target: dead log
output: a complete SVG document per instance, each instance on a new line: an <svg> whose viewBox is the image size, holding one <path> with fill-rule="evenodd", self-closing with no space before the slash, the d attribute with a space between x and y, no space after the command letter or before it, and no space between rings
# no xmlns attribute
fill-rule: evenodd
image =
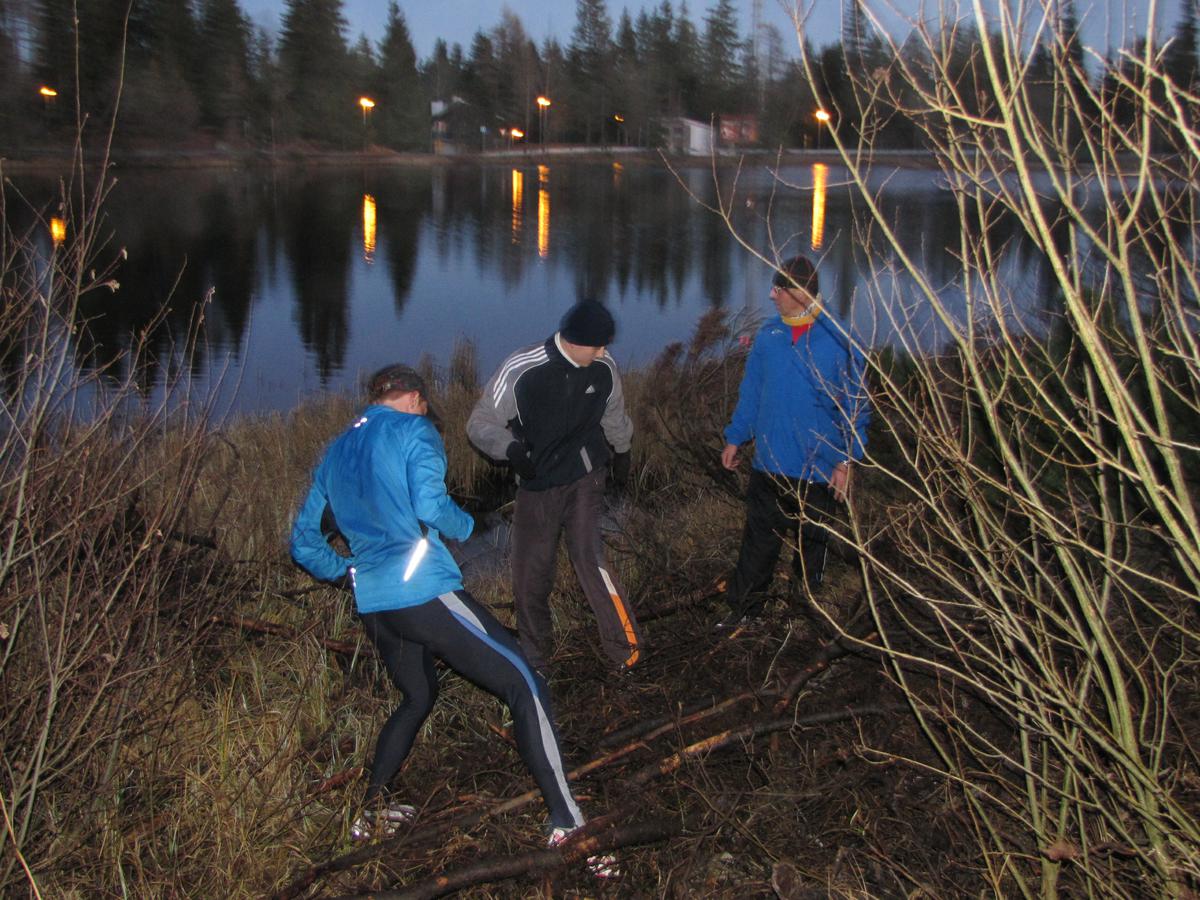
<svg viewBox="0 0 1200 900"><path fill-rule="evenodd" d="M353 766L322 781L310 788L308 794L310 798L326 793L347 783L361 778L367 770L361 766Z"/></svg>
<svg viewBox="0 0 1200 900"><path fill-rule="evenodd" d="M679 725L692 723L725 711L741 703L758 697L772 698L776 695L770 692L763 694L753 691L747 691L719 701L714 698L692 704L674 713L643 720L606 734L599 740L599 746L605 747L635 739L647 740Z"/></svg>
<svg viewBox="0 0 1200 900"><path fill-rule="evenodd" d="M825 644L805 667L795 675L779 693L779 698L775 705L774 710L777 715L783 712L793 701L801 689L817 675L825 671L833 662L850 653L852 649L839 637Z"/></svg>
<svg viewBox="0 0 1200 900"><path fill-rule="evenodd" d="M908 708L903 705L871 706L829 711L808 716L780 718L714 734L683 748L677 752L641 769L626 782L629 787L640 787L661 776L675 772L688 760L756 737L810 725L823 724L871 715L877 715Z"/></svg>
<svg viewBox="0 0 1200 900"><path fill-rule="evenodd" d="M380 900L427 900L471 887L489 884L533 873L553 871L592 855L613 851L624 847L662 841L681 834L684 826L677 817L658 819L613 829L603 834L570 841L560 847L536 850L515 856L505 856L486 858L450 872L441 874L407 886L402 890L353 895L356 899L370 897Z"/></svg>

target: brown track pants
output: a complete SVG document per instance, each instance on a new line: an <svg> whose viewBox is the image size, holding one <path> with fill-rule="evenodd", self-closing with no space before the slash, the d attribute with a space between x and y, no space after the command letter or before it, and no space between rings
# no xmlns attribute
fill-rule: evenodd
<svg viewBox="0 0 1200 900"><path fill-rule="evenodd" d="M569 558L599 626L601 649L619 666L630 667L640 659L642 639L636 618L615 571L607 565L600 528L606 468L594 471L568 485L537 491L518 489L511 534L511 569L520 644L533 666L543 670L554 652L549 596L553 588L560 529L565 534Z"/></svg>

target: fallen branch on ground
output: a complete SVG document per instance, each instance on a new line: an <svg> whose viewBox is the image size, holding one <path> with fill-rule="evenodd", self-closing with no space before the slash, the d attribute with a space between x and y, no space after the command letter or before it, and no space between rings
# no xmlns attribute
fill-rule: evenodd
<svg viewBox="0 0 1200 900"><path fill-rule="evenodd" d="M601 836L592 836L557 847L532 851L519 855L486 858L451 872L438 875L410 885L401 891L378 892L356 896L392 900L427 900L470 887L488 884L538 872L550 872L589 856L613 851L624 847L661 841L682 834L685 825L677 817L658 819L614 829Z"/></svg>

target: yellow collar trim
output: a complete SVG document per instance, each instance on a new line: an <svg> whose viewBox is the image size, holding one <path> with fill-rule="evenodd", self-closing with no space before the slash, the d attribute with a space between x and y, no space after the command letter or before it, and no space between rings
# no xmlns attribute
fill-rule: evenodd
<svg viewBox="0 0 1200 900"><path fill-rule="evenodd" d="M821 312L820 308L815 305L799 316L781 316L782 321L786 325L793 327L803 326L812 324Z"/></svg>

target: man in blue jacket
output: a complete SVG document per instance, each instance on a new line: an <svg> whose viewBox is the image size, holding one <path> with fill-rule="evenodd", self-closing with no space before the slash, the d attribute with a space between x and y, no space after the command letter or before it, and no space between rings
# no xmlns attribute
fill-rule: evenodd
<svg viewBox="0 0 1200 900"><path fill-rule="evenodd" d="M817 271L808 259L799 255L784 263L774 279L770 296L780 316L765 323L756 335L745 366L737 405L725 433L726 444L721 455L722 465L731 470L739 466L739 446L753 440L754 451L746 501L746 520L738 560L726 594L731 612L718 623L718 628L735 628L754 623L763 612L765 588L769 587L784 540L799 537L799 552L792 555L797 591L814 590L822 581L828 548L827 524L839 504L846 501L853 462L863 457L869 413L862 354L843 327L820 307Z"/></svg>
<svg viewBox="0 0 1200 900"><path fill-rule="evenodd" d="M558 843L584 820L568 787L547 689L510 633L464 590L460 571L442 540L466 540L473 528L473 519L448 496L445 485L446 459L441 437L429 419L425 384L417 372L398 364L380 370L369 380L369 404L352 425L331 443L316 470L312 486L295 522L290 543L293 558L316 578L333 582L349 575L363 626L404 698L380 730L365 797L366 812L352 825L351 837L358 840L392 832L416 812L410 805L386 802L383 793L400 768L439 692L434 657L506 702L511 708L519 753L536 780L550 812L551 842ZM323 536L321 524L327 505L350 548L350 558L336 554ZM594 857L588 863L598 875L615 873L610 857Z"/></svg>

